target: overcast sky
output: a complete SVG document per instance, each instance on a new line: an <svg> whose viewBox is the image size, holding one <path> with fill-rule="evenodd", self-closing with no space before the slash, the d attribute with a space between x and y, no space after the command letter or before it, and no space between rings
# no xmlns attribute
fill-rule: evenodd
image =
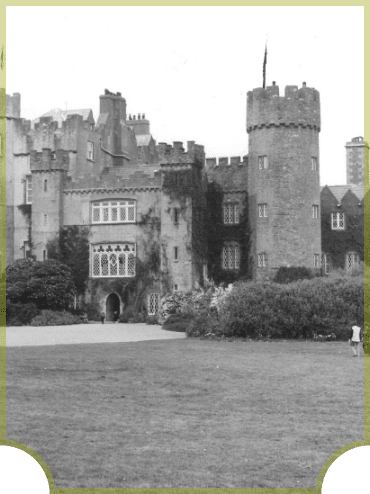
<svg viewBox="0 0 370 494"><path fill-rule="evenodd" d="M246 133L246 92L262 85L262 65L266 37L268 43L267 84L277 81L282 96L285 85L302 85L303 80L320 91L322 127L320 135L321 184L344 184L346 180L345 167L345 143L353 137L364 135L364 34L363 7L7 7L7 93L20 92L22 99L22 117L33 119L54 108L92 108L96 120L99 112L99 97L106 88L114 92L120 91L126 100L128 113L145 113L151 124L151 131L157 142L194 141L205 146L207 156L242 156L248 150L248 137Z"/></svg>

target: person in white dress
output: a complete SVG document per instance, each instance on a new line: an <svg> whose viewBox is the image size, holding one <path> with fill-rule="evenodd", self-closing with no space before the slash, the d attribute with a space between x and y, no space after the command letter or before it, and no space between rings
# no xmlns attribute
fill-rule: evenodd
<svg viewBox="0 0 370 494"><path fill-rule="evenodd" d="M353 357L357 357L360 355L361 329L359 326L355 325L351 327L351 333L349 341L350 345L351 343L351 348L353 352Z"/></svg>

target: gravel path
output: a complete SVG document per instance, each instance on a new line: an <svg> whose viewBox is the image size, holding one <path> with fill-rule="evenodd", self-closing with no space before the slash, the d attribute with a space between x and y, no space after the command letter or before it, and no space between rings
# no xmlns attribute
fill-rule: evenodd
<svg viewBox="0 0 370 494"><path fill-rule="evenodd" d="M159 325L108 323L104 324L85 324L69 326L27 327L10 327L6 328L6 347L25 346L37 346L67 344L101 343L132 342L154 340L177 339L186 337L185 333L180 333L163 330ZM4 342L0 340L0 345L3 346Z"/></svg>

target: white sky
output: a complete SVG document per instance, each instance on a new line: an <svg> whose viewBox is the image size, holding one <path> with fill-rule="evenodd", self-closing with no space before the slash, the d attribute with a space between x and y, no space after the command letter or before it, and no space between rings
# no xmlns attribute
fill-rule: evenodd
<svg viewBox="0 0 370 494"><path fill-rule="evenodd" d="M53 108L92 108L97 120L100 96L106 88L126 98L128 113L145 113L151 124L151 131L157 142L187 141L192 140L204 145L208 156L241 156L247 152L248 142L246 131L246 92L262 85L262 66L266 36L268 41L267 84L275 80L280 87L280 95L284 94L285 85L302 85L303 80L320 91L322 127L320 135L321 184L344 184L346 180L345 167L345 143L353 137L364 135L364 34L363 7L247 7L7 7L7 93L20 92L22 99L22 117L33 119Z"/></svg>

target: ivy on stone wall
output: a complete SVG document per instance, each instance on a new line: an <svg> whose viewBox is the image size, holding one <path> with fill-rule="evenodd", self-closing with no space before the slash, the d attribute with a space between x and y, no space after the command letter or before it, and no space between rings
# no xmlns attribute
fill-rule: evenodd
<svg viewBox="0 0 370 494"><path fill-rule="evenodd" d="M89 275L90 241L89 243L90 229L87 227L74 226L65 226L61 228L58 237L48 242L47 249L49 259L55 259L68 266L71 270L78 295L84 295Z"/></svg>
<svg viewBox="0 0 370 494"><path fill-rule="evenodd" d="M345 257L347 253L352 252L359 254L361 260L364 260L364 214L351 214L348 212L345 213L345 230L332 230L331 225L331 214L326 214L321 217L322 237L322 253L330 253L332 261L333 268L345 268Z"/></svg>
<svg viewBox="0 0 370 494"><path fill-rule="evenodd" d="M191 241L187 246L188 250L195 253L194 259L197 265L198 272L202 282L202 267L207 258L207 249L206 216L207 207L205 193L205 188L200 167L196 166L190 169L182 170L171 170L164 173L163 184L162 186L163 192L167 194L172 201L177 200L181 206L180 213L185 211L188 199L191 198L192 211L191 234Z"/></svg>
<svg viewBox="0 0 370 494"><path fill-rule="evenodd" d="M29 249L29 254L31 258L32 256L32 251L33 247L32 238L32 205L30 204L21 204L17 206L26 219L28 227L28 240L27 238Z"/></svg>
<svg viewBox="0 0 370 494"><path fill-rule="evenodd" d="M208 184L207 197L208 220L207 225L208 259L208 276L218 284L223 283L227 284L232 283L239 279L251 279L251 264L249 256L250 248L250 230L248 218L248 197L246 193L243 201L239 224L227 225L223 224L223 205L224 193L220 185L215 182ZM224 270L222 266L222 252L225 243L230 241L236 242L240 245L241 251L240 270Z"/></svg>

